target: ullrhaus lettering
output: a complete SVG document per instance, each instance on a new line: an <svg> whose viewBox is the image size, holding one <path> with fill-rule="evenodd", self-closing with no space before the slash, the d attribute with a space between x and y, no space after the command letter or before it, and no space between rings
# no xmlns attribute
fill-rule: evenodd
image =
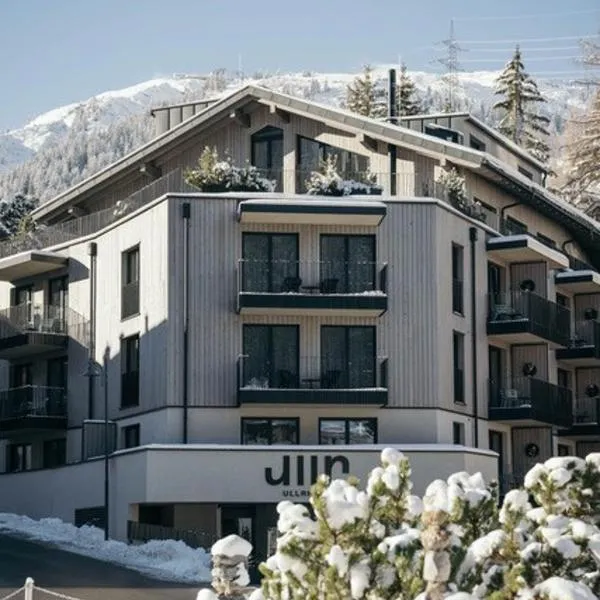
<svg viewBox="0 0 600 600"><path fill-rule="evenodd" d="M274 486L280 485L287 486L292 485L302 487L307 483L312 484L316 482L318 477L321 473L332 476L337 464L338 475L348 475L350 471L349 462L347 458L341 455L329 456L310 455L309 460L305 461L305 456L299 455L292 457L288 455L282 455L282 463L280 471L273 467L265 467L265 479L268 484Z"/></svg>

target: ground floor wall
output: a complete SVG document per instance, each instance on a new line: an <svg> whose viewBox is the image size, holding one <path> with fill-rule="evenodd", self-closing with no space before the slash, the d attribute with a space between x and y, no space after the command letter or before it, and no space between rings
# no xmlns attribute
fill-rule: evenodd
<svg viewBox="0 0 600 600"><path fill-rule="evenodd" d="M382 445L354 446L265 446L215 445L154 445L118 452L110 458L109 478L110 488L110 534L117 539L127 540L127 522L140 518L140 505L160 504L178 506L173 512L173 526L201 528L223 534L223 519L217 515L224 505L240 505L277 504L281 499L307 503L311 484L319 474L328 471L335 477L356 476L364 483L370 470L378 463ZM27 515L33 518L57 517L67 522L74 522L76 511L104 506L104 461L99 459L53 469L0 475L0 511ZM449 445L403 445L397 446L410 460L413 473L414 492L420 495L434 478L445 478L457 471L481 472L488 481L497 478L497 455L491 452ZM256 527L264 529L259 520L273 522L272 512L257 518Z"/></svg>

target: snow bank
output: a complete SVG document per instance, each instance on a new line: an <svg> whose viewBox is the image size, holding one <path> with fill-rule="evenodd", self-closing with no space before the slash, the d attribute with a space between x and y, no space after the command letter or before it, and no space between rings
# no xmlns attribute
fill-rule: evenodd
<svg viewBox="0 0 600 600"><path fill-rule="evenodd" d="M4 513L0 513L0 532L21 534L33 540L51 543L64 550L112 563L135 570L156 579L181 583L200 583L210 581L210 555L203 549L192 549L183 542L170 540L157 540L138 545L130 545L114 540L104 541L104 531L92 526L83 526L79 528L55 518L47 518L37 521L25 516Z"/></svg>

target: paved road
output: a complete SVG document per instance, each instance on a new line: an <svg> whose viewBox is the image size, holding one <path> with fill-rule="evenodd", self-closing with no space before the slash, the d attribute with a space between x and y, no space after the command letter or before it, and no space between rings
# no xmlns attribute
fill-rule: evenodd
<svg viewBox="0 0 600 600"><path fill-rule="evenodd" d="M21 586L27 577L33 577L35 583L41 587L86 600L194 600L200 586L173 584L150 579L136 572L86 557L60 550L45 544L39 544L0 534L0 599ZM34 600L53 600L47 596L34 592ZM21 595L15 600L23 600Z"/></svg>

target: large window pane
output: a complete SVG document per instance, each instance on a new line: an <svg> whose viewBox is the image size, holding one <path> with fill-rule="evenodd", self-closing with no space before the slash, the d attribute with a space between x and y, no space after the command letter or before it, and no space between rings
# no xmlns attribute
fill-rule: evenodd
<svg viewBox="0 0 600 600"><path fill-rule="evenodd" d="M375 386L375 333L374 328L368 327L347 327L349 364L348 369L349 387L354 388L367 388Z"/></svg>
<svg viewBox="0 0 600 600"><path fill-rule="evenodd" d="M271 444L298 444L298 422L293 419L273 419L271 422Z"/></svg>
<svg viewBox="0 0 600 600"><path fill-rule="evenodd" d="M269 291L269 271L268 267L269 253L269 237L265 235L247 234L243 234L242 242L243 270L243 279L242 283L244 291L253 292Z"/></svg>
<svg viewBox="0 0 600 600"><path fill-rule="evenodd" d="M342 445L346 443L346 422L342 419L338 420L326 419L320 420L319 442L320 444L329 445Z"/></svg>
<svg viewBox="0 0 600 600"><path fill-rule="evenodd" d="M242 419L242 443L246 445L268 445L270 442L270 424L268 419Z"/></svg>
<svg viewBox="0 0 600 600"><path fill-rule="evenodd" d="M298 277L298 239L296 235L273 235L271 238L271 251L272 261L270 265L271 271L272 291L277 292L286 292L299 286L297 286L289 281Z"/></svg>
<svg viewBox="0 0 600 600"><path fill-rule="evenodd" d="M273 370L272 374L273 382L272 387L285 388L299 388L298 347L298 328L294 326L277 326L272 328L272 333L271 354L272 358Z"/></svg>
<svg viewBox="0 0 600 600"><path fill-rule="evenodd" d="M246 325L243 329L243 348L244 360L243 379L242 383L244 386L259 387L269 387L270 373L270 365L269 348L270 332L268 326L262 326Z"/></svg>
<svg viewBox="0 0 600 600"><path fill-rule="evenodd" d="M322 387L327 388L338 388L345 387L347 383L348 358L346 340L346 331L344 327L335 327L325 326L321 328L321 369Z"/></svg>
<svg viewBox="0 0 600 600"><path fill-rule="evenodd" d="M333 235L321 235L321 265L322 273L321 278L336 281L336 291L340 293L359 293L376 290L375 247L375 236Z"/></svg>
<svg viewBox="0 0 600 600"><path fill-rule="evenodd" d="M294 287L298 288L299 284L294 285L294 281L298 276L298 239L296 234L264 234L244 233L242 242L243 264L243 276L242 280L243 290L247 292L276 293L289 291Z"/></svg>
<svg viewBox="0 0 600 600"><path fill-rule="evenodd" d="M356 419L356 420L347 420L348 438L348 444L371 444L376 443L376 423L374 419Z"/></svg>

